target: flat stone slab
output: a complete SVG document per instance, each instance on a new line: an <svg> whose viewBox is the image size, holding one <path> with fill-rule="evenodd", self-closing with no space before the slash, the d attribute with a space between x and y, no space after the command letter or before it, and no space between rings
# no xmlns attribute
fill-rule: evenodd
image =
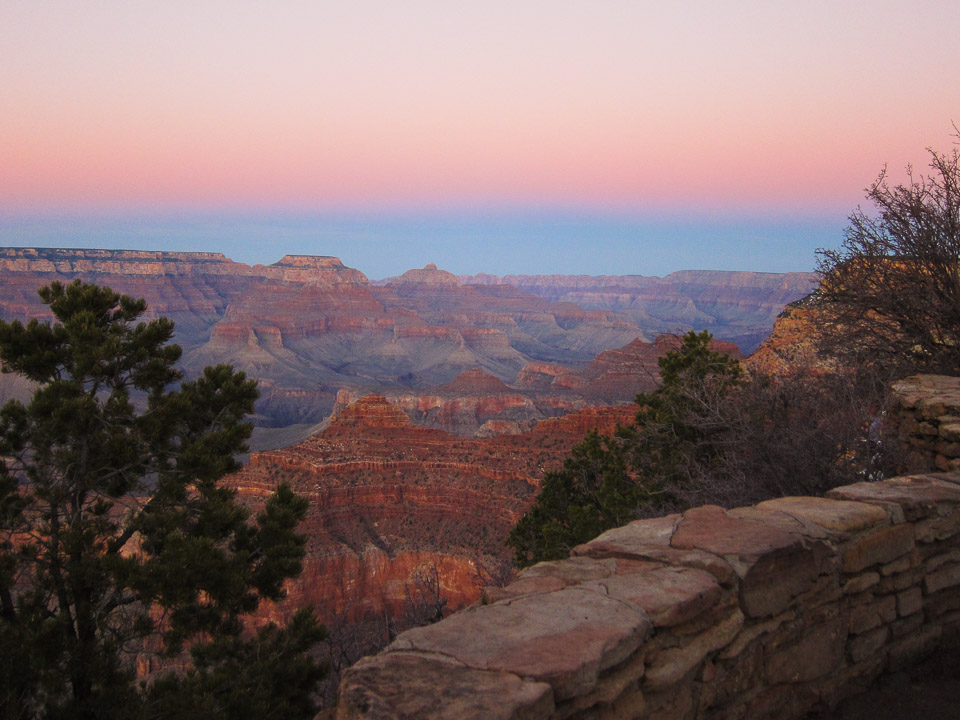
<svg viewBox="0 0 960 720"><path fill-rule="evenodd" d="M813 588L815 581L819 574L822 553L807 545L804 537L778 527L740 518L716 506L704 506L686 511L671 540L672 547L688 550L700 550L722 556L735 570L740 578L740 594L742 610L750 617L773 615L785 610L794 597Z"/></svg>
<svg viewBox="0 0 960 720"><path fill-rule="evenodd" d="M571 554L577 557L630 559L659 562L676 566L700 569L712 575L724 586L734 586L737 582L737 575L729 563L716 555L699 550L683 550L671 546L671 539L681 519L679 514L664 517L635 521L624 526L606 531L594 540L574 548Z"/></svg>
<svg viewBox="0 0 960 720"><path fill-rule="evenodd" d="M952 410L960 408L960 378L948 376L923 374L911 376L892 384L892 391L902 406L909 408L920 407L927 411L929 416L936 417Z"/></svg>
<svg viewBox="0 0 960 720"><path fill-rule="evenodd" d="M887 514L882 508L866 503L814 497L786 497L760 502L756 508L774 510L791 516L820 528L835 536L859 532L889 522Z"/></svg>
<svg viewBox="0 0 960 720"><path fill-rule="evenodd" d="M677 549L698 549L722 556L730 555L759 557L768 553L797 545L800 541L800 536L776 527L738 518L717 506L702 506L686 511L671 539L671 546Z"/></svg>
<svg viewBox="0 0 960 720"><path fill-rule="evenodd" d="M442 622L404 632L383 652L412 651L439 653L474 669L503 671L551 684L557 701L589 692L596 685L599 672L620 663L635 652L652 631L652 622L639 606L579 587L571 587L550 593L526 596L489 605L473 607L450 616Z"/></svg>
<svg viewBox="0 0 960 720"><path fill-rule="evenodd" d="M960 504L960 488L957 484L927 475L913 475L876 482L864 482L832 489L826 494L831 499L855 501L888 507L898 507L902 512L903 518L896 517L897 513L893 513L891 517L896 522L904 520L912 521L938 514L938 503L951 503Z"/></svg>
<svg viewBox="0 0 960 720"><path fill-rule="evenodd" d="M624 572L636 572L663 567L662 563L621 559L596 559L588 557L576 557L562 560L542 562L521 571L517 579L503 588L485 588L483 597L486 604L527 595L551 592L582 583L601 579Z"/></svg>
<svg viewBox="0 0 960 720"><path fill-rule="evenodd" d="M883 565L902 557L915 547L915 530L913 524L900 524L877 530L858 539L841 549L842 563L841 568L844 573L856 573L874 565Z"/></svg>
<svg viewBox="0 0 960 720"><path fill-rule="evenodd" d="M670 627L690 620L713 608L721 597L721 589L716 579L705 571L687 568L668 568L662 567L644 571L622 574L584 584L585 589L596 588L612 597L634 603L644 609L656 627Z"/></svg>
<svg viewBox="0 0 960 720"><path fill-rule="evenodd" d="M346 671L341 682L336 720L396 720L403 718L430 720L461 720L465 718L488 718L492 720L533 720L550 716L554 710L553 691L547 683L524 680L513 674L468 668L448 660L411 653L391 653L362 659Z"/></svg>

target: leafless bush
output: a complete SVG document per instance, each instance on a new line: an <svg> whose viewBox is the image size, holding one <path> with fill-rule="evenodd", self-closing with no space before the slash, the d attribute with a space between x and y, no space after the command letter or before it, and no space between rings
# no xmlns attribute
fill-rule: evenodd
<svg viewBox="0 0 960 720"><path fill-rule="evenodd" d="M754 374L732 389L721 393L710 387L692 387L685 389L693 411L687 415L696 430L682 446L688 462L681 463L682 473L671 481L669 489L678 508L712 503L730 507L751 504L774 497L793 495L818 495L833 487L863 480L875 480L895 473L901 457L900 443L885 420L888 384L871 375L851 373L819 374L800 367L787 375L772 377Z"/></svg>

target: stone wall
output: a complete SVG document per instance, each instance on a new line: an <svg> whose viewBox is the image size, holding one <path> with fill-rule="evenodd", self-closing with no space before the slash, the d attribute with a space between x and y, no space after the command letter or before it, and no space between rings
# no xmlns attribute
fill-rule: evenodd
<svg viewBox="0 0 960 720"><path fill-rule="evenodd" d="M893 385L895 401L892 411L898 419L901 434L907 444L911 456L908 461L912 469L937 469L945 471L960 469L960 378L935 375L917 375L898 382Z"/></svg>
<svg viewBox="0 0 960 720"><path fill-rule="evenodd" d="M570 559L535 565L504 589L488 589L480 603L437 624L404 632L382 654L362 660L343 675L337 718L649 718L657 720L800 718L811 710L834 707L842 698L863 690L880 672L897 669L960 637L960 472L913 475L833 489L826 498L784 498L732 510L707 506L614 529L575 549ZM915 398L905 398L898 412L918 423L938 419L938 432L953 423L953 414L934 405L918 381Z"/></svg>

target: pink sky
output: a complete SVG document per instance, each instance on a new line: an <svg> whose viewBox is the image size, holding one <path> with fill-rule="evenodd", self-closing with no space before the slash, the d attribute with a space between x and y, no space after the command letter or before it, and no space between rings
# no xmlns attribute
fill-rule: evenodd
<svg viewBox="0 0 960 720"><path fill-rule="evenodd" d="M817 213L852 208L883 164L925 163L925 146L950 147L951 120L959 120L960 4L953 2L646 2L641 0L433 2L161 2L4 0L0 5L0 211L31 212L62 209L251 207L296 210L543 206L635 212L671 210Z"/></svg>

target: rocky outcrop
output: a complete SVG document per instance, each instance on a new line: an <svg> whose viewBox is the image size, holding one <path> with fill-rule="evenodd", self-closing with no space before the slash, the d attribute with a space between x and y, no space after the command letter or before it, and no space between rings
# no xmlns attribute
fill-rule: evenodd
<svg viewBox="0 0 960 720"><path fill-rule="evenodd" d="M176 322L176 340L184 349L183 364L187 375L196 375L205 365L226 362L259 380L262 391L255 420L263 428L281 429L294 424L313 425L330 416L338 390L349 388L361 394L415 391L419 396L452 381L461 373L476 368L508 384L528 362L557 362L575 366L589 362L597 352L621 346L643 334L634 324L607 311L585 310L569 303L555 304L511 287L461 287L454 275L432 266L409 272L386 286L372 286L363 274L328 256L286 256L270 266L237 264L219 253L196 253L18 248L0 248L0 317L7 319L52 318L35 291L51 281L69 282L78 278L108 285L120 292L147 300L150 316L165 315ZM468 423L473 433L488 420L519 422L544 416L539 410L521 418L511 410L503 416L483 410ZM461 409L448 414L447 424L456 424L471 411ZM514 406L516 397L502 401L504 407ZM17 391L0 387L0 395ZM561 403L568 411L578 403Z"/></svg>
<svg viewBox="0 0 960 720"><path fill-rule="evenodd" d="M729 511L709 506L621 527L575 549L571 559L535 565L505 588L487 590L484 602L433 625L404 632L381 654L361 661L343 675L337 719L500 717L505 718L755 718L800 719L812 710L832 708L843 698L866 688L879 673L904 667L943 643L957 643L960 631L960 473L910 476L837 488L826 498L783 498Z"/></svg>
<svg viewBox="0 0 960 720"><path fill-rule="evenodd" d="M660 336L653 344L637 338L624 347L602 352L589 365L577 369L557 364L535 361L524 364L511 385L479 368L466 370L450 382L423 393L412 391L388 391L383 394L391 403L403 409L414 423L463 435L491 435L500 427L505 432L515 433L532 427L535 422L597 405L632 403L637 394L653 390L660 382L658 359L668 352L679 347L680 341L676 336ZM339 390L334 415L372 388L355 387ZM710 345L714 349L742 359L742 355L733 343L715 340Z"/></svg>
<svg viewBox="0 0 960 720"><path fill-rule="evenodd" d="M819 355L816 346L818 315L815 307L798 305L788 307L777 317L771 333L747 360L746 367L770 375L780 375L802 370L816 373L831 372L837 368L834 362Z"/></svg>
<svg viewBox="0 0 960 720"><path fill-rule="evenodd" d="M258 380L262 389L255 421L262 429L279 432L289 426L313 426L341 409L339 391L350 401L378 392L405 409L412 421L463 434L492 433L498 426L520 431L536 421L600 403L630 402L637 392L653 389L657 379L656 357L667 346L647 343L638 323L641 294L648 309L698 305L689 322L707 321L711 307L734 308L734 296L741 292L740 308L750 317L761 317L803 281L799 276L709 273L677 274L665 278L560 276L513 278L524 290L492 278L459 278L431 264L375 286L361 273L328 256L286 256L270 266L237 264L220 254L100 250L0 248L0 316L6 319L51 318L35 293L42 284L79 278L106 284L123 293L146 298L151 316L166 315L175 321L186 374L193 375L206 365L227 362ZM7 378L0 378L0 395L15 393ZM677 330L683 323L665 322L644 326ZM590 297L599 292L589 309L570 301ZM678 289L687 294L682 301L664 294Z"/></svg>
<svg viewBox="0 0 960 720"><path fill-rule="evenodd" d="M510 285L552 302L571 302L583 308L612 311L636 324L650 337L663 333L681 333L690 329L708 329L718 338L734 342L746 352L752 352L769 333L776 317L786 304L810 293L819 283L815 273L769 273L706 271L680 271L663 277L632 275L612 276L558 275L510 275L499 277L485 274L459 276L460 283L487 286Z"/></svg>
<svg viewBox="0 0 960 720"><path fill-rule="evenodd" d="M225 481L239 492L239 498L257 510L281 480L310 501L308 516L301 529L308 537L305 572L291 588L288 604L264 611L263 616L280 615L304 602L319 603L322 614L345 614L356 621L385 608L402 615L413 572L436 568L450 607L461 607L479 597L481 569L502 563L506 534L531 504L545 470L559 466L570 449L592 428L608 433L632 418L633 407L594 408L540 423L526 432L482 438L466 438L412 424L403 410L372 394L342 409L323 431L296 446L252 454L245 468Z"/></svg>

